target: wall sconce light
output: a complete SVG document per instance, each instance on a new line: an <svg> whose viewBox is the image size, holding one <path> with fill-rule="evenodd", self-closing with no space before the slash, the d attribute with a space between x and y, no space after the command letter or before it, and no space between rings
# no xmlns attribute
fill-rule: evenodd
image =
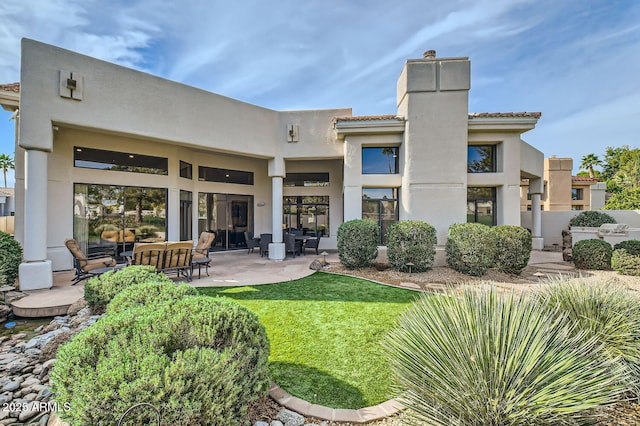
<svg viewBox="0 0 640 426"><path fill-rule="evenodd" d="M299 126L297 125L288 125L287 128L287 142L291 143L295 143L299 141Z"/></svg>
<svg viewBox="0 0 640 426"><path fill-rule="evenodd" d="M256 203L257 207L262 207L266 205L267 204L263 201L260 201Z"/></svg>

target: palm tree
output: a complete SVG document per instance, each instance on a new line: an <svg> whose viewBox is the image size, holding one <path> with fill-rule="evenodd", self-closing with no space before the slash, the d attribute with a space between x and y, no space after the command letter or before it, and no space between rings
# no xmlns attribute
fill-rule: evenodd
<svg viewBox="0 0 640 426"><path fill-rule="evenodd" d="M0 154L0 169L2 169L4 176L4 186L6 189L7 185L7 174L8 170L13 169L15 169L15 164L14 159L10 156L6 154Z"/></svg>
<svg viewBox="0 0 640 426"><path fill-rule="evenodd" d="M392 165L391 161L391 157L396 158L397 154L396 153L397 148L394 148L386 147L381 150L382 155L386 155L388 164L389 174L393 173Z"/></svg>
<svg viewBox="0 0 640 426"><path fill-rule="evenodd" d="M603 164L596 154L591 153L586 155L582 157L580 167L581 170L587 170L589 173L589 177L594 178L595 176L593 166L600 166Z"/></svg>

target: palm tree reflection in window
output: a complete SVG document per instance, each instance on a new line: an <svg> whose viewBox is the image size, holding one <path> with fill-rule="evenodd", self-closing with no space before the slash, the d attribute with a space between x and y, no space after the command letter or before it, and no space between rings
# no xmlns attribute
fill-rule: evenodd
<svg viewBox="0 0 640 426"><path fill-rule="evenodd" d="M387 159L389 175L396 172L396 170L397 148L386 147L381 149L381 154L386 155ZM393 159L393 169L392 166L392 157Z"/></svg>

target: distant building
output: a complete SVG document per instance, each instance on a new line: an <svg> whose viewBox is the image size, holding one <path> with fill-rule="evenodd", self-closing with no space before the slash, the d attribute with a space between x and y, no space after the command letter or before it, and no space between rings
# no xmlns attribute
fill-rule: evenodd
<svg viewBox="0 0 640 426"><path fill-rule="evenodd" d="M544 190L541 202L541 207L544 211L597 210L603 208L605 201L606 184L595 178L580 176L572 176L573 164L573 158L558 158L554 156L544 159ZM531 198L528 193L529 183L526 179L521 182L521 211L531 210Z"/></svg>
<svg viewBox="0 0 640 426"><path fill-rule="evenodd" d="M15 197L14 188L0 188L0 216L15 216Z"/></svg>

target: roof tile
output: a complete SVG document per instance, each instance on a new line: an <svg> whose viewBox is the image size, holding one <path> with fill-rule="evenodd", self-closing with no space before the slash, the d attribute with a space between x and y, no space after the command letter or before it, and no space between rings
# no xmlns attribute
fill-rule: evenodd
<svg viewBox="0 0 640 426"><path fill-rule="evenodd" d="M543 113L540 112L482 112L478 113L469 113L469 119L478 118L504 118L502 117L511 118L534 118L539 119Z"/></svg>
<svg viewBox="0 0 640 426"><path fill-rule="evenodd" d="M4 84L0 84L0 91L5 91L17 93L20 93L20 84L21 83L17 82L16 83Z"/></svg>

